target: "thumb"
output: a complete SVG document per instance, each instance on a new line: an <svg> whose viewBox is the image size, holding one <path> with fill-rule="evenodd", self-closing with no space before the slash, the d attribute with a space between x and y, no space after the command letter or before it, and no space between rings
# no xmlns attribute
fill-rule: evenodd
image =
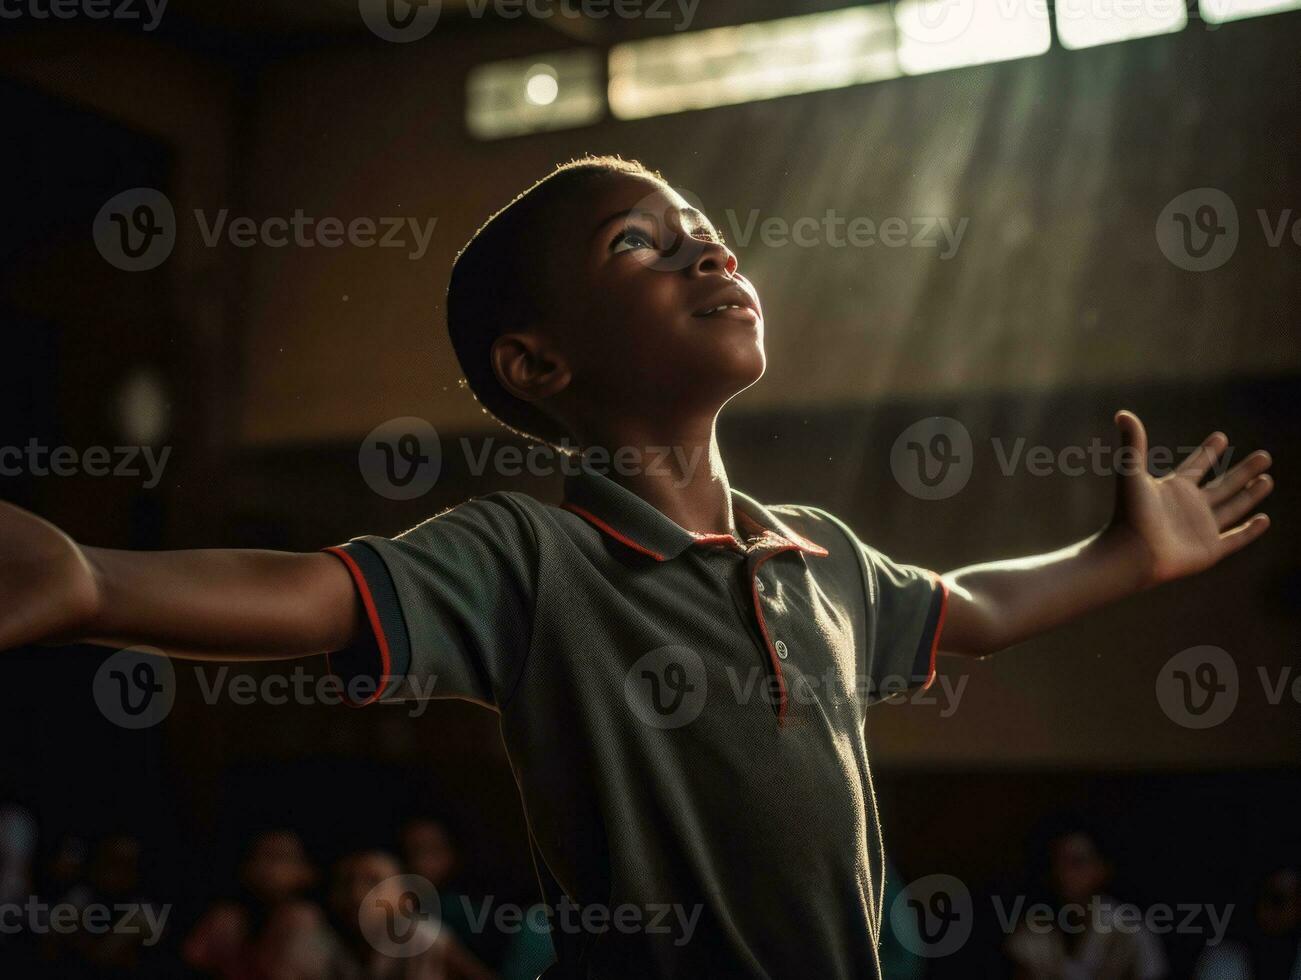
<svg viewBox="0 0 1301 980"><path fill-rule="evenodd" d="M1147 474L1148 440L1144 425L1135 413L1122 409L1115 414L1114 419L1120 433L1121 447L1117 454L1116 463L1116 471L1118 475L1127 477Z"/></svg>

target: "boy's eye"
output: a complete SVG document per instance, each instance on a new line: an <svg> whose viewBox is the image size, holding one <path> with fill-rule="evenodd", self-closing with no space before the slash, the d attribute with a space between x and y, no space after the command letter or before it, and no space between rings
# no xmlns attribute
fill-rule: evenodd
<svg viewBox="0 0 1301 980"><path fill-rule="evenodd" d="M629 227L622 230L611 245L611 252L618 253L631 250L652 249L656 248L653 237L650 233L634 227ZM722 244L724 240L721 235L717 234L712 228L702 226L691 229L689 233L694 239Z"/></svg>
<svg viewBox="0 0 1301 980"><path fill-rule="evenodd" d="M617 252L630 250L620 247L625 244L629 245L631 249L648 248L652 249L655 247L650 235L636 228L624 228L612 244L612 251Z"/></svg>

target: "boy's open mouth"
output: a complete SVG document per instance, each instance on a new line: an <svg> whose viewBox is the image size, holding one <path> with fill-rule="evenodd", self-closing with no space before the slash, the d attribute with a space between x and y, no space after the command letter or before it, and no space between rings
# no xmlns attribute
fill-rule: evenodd
<svg viewBox="0 0 1301 980"><path fill-rule="evenodd" d="M742 319L756 323L761 317L756 301L743 289L734 285L713 298L708 305L696 311L693 315L700 318L711 317L724 317Z"/></svg>

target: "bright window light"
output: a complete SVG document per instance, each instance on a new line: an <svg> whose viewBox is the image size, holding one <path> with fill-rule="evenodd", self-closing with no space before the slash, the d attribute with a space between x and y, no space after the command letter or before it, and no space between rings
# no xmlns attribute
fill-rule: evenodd
<svg viewBox="0 0 1301 980"><path fill-rule="evenodd" d="M1045 53L1052 43L1046 3L1041 0L898 0L892 8L898 29L900 67L909 75L1033 56Z"/></svg>
<svg viewBox="0 0 1301 980"><path fill-rule="evenodd" d="M547 106L554 103L559 93L559 84L554 70L548 65L537 65L532 69L525 86L526 96L531 103L540 106Z"/></svg>
<svg viewBox="0 0 1301 980"><path fill-rule="evenodd" d="M581 126L599 121L605 113L601 54L594 50L576 49L525 59L490 63L473 68L467 79L467 125L473 136L482 139L493 139L535 132Z"/></svg>
<svg viewBox="0 0 1301 980"><path fill-rule="evenodd" d="M1301 0L1199 0L1200 13L1205 22L1215 24L1288 11L1301 9Z"/></svg>
<svg viewBox="0 0 1301 980"><path fill-rule="evenodd" d="M1059 38L1064 48L1077 49L1180 31L1187 25L1186 0L1056 0L1056 21Z"/></svg>
<svg viewBox="0 0 1301 980"><path fill-rule="evenodd" d="M610 106L615 117L632 119L843 87L899 76L894 26L886 4L878 4L626 43L615 46L610 52Z"/></svg>

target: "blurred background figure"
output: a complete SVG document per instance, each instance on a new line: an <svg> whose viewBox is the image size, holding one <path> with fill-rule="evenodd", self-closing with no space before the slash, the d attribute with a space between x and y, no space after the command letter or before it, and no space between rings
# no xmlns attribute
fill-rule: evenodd
<svg viewBox="0 0 1301 980"><path fill-rule="evenodd" d="M1248 932L1243 939L1207 947L1199 958L1194 973L1195 980L1301 980L1301 874L1295 865L1278 868L1265 875L1259 887Z"/></svg>
<svg viewBox="0 0 1301 980"><path fill-rule="evenodd" d="M1050 835L1046 850L1048 884L1052 894L1053 923L1023 921L1008 941L1006 952L1015 965L1014 976L1019 980L1159 980L1169 975L1166 958L1159 941L1141 926L1118 928L1114 917L1118 901L1107 893L1115 870L1102 848L1097 831L1067 824Z"/></svg>
<svg viewBox="0 0 1301 980"><path fill-rule="evenodd" d="M926 961L914 951L922 948L922 940L914 917L896 917L887 912L882 916L880 956L883 975L891 980L920 980L926 973ZM905 889L907 882L891 861L887 859L882 909L891 910L897 898Z"/></svg>
<svg viewBox="0 0 1301 980"><path fill-rule="evenodd" d="M348 854L336 863L331 874L328 904L332 932L328 940L327 966L323 975L331 980L492 980L496 976L459 942L454 933L432 915L438 906L427 904L428 899L413 892L397 859L384 851L370 850ZM421 952L406 955L415 948Z"/></svg>
<svg viewBox="0 0 1301 980"><path fill-rule="evenodd" d="M35 817L23 807L11 804L0 806L0 902L5 903L24 900L31 890L33 865L37 841L37 827Z"/></svg>
<svg viewBox="0 0 1301 980"><path fill-rule="evenodd" d="M37 841L37 826L35 818L27 809L14 804L0 805L0 905L25 904L32 891L33 864ZM0 961L10 969L30 969L35 955L32 934L25 930L12 932L7 928L0 932Z"/></svg>
<svg viewBox="0 0 1301 980"><path fill-rule="evenodd" d="M281 829L260 833L251 844L239 868L239 894L235 899L216 902L207 910L184 943L182 953L185 963L205 975L230 980L288 980L315 976L310 967L324 921L320 908L303 896L317 882L317 871L308 859L299 836L294 831Z"/></svg>
<svg viewBox="0 0 1301 980"><path fill-rule="evenodd" d="M47 896L64 895L83 879L88 858L89 844L85 837L75 833L63 833L57 837L56 842L44 861L43 872L37 883L38 893Z"/></svg>
<svg viewBox="0 0 1301 980"><path fill-rule="evenodd" d="M464 945L477 951L481 949L482 936L476 936L471 926L466 906L467 897L457 881L461 868L461 860L446 824L430 817L419 816L408 819L400 830L400 849L404 868L409 873L423 879L433 887L441 917L445 928L450 929Z"/></svg>
<svg viewBox="0 0 1301 980"><path fill-rule="evenodd" d="M85 913L90 908L110 910L109 928L103 931L83 927L70 932L51 932L45 936L46 949L57 968L50 974L65 977L123 978L155 974L157 949L146 945L148 921L160 921L162 905L149 899L143 886L141 873L142 841L132 833L113 833L103 837L96 843L87 866L85 879L62 895L51 893L50 900L77 909L83 923L91 920ZM139 909L151 908L147 920Z"/></svg>

